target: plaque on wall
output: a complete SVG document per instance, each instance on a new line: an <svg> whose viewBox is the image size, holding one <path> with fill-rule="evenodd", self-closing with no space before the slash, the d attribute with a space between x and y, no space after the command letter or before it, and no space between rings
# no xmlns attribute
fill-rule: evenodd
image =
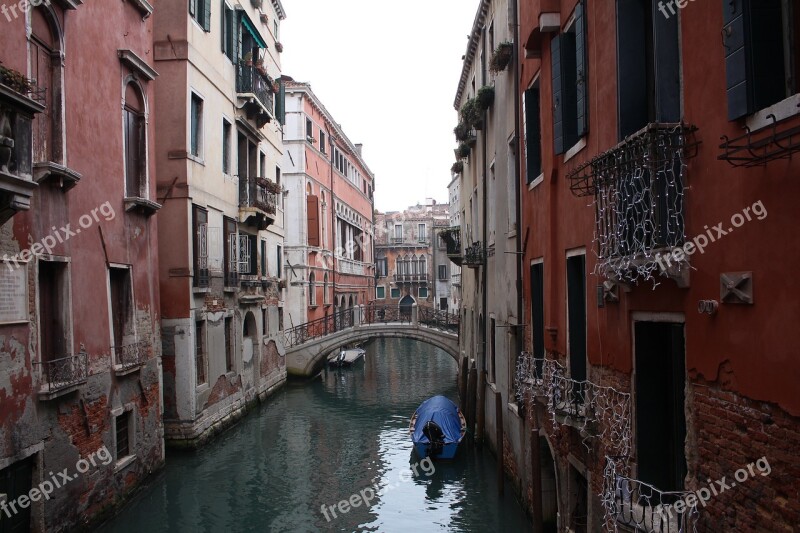
<svg viewBox="0 0 800 533"><path fill-rule="evenodd" d="M18 268L15 264L0 261L0 324L5 323L28 321L27 301L28 303L27 286L27 265L21 264Z"/></svg>

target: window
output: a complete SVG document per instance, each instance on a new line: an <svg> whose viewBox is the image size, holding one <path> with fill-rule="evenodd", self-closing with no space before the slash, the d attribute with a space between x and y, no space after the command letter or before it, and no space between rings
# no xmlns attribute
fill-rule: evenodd
<svg viewBox="0 0 800 533"><path fill-rule="evenodd" d="M523 116L524 120L525 143L526 179L528 184L532 183L542 172L541 148L540 99L539 84L537 80L531 88L525 91L523 104L524 108Z"/></svg>
<svg viewBox="0 0 800 533"><path fill-rule="evenodd" d="M326 135L321 129L320 131L320 151L324 154L326 154Z"/></svg>
<svg viewBox="0 0 800 533"><path fill-rule="evenodd" d="M316 306L317 304L315 274L312 272L309 276L309 306Z"/></svg>
<svg viewBox="0 0 800 533"><path fill-rule="evenodd" d="M796 77L800 74L800 0L735 0L723 3L723 41L726 57L728 112L729 120L733 120L767 107L797 93L800 88Z"/></svg>
<svg viewBox="0 0 800 533"><path fill-rule="evenodd" d="M306 136L308 141L313 141L313 123L311 119L310 118L306 118Z"/></svg>
<svg viewBox="0 0 800 533"><path fill-rule="evenodd" d="M319 198L315 195L307 195L307 241L309 246L320 247L320 226L319 203Z"/></svg>
<svg viewBox="0 0 800 533"><path fill-rule="evenodd" d="M423 255L418 259L416 267L416 272L421 276L426 277L427 273L427 266L426 257Z"/></svg>
<svg viewBox="0 0 800 533"><path fill-rule="evenodd" d="M34 471L37 455L35 454L25 459L15 462L0 471L0 500L4 506L8 502L18 502L21 496L29 497L33 484ZM31 518L32 510L30 504L23 508L17 508L18 512L12 514L6 510L0 520L3 525L2 532L19 532L32 530Z"/></svg>
<svg viewBox="0 0 800 533"><path fill-rule="evenodd" d="M532 332L532 350L535 366L535 377L542 377L542 367L545 354L544 339L545 328L544 315L544 286L543 263L532 264L530 269L531 289L531 310Z"/></svg>
<svg viewBox="0 0 800 533"><path fill-rule="evenodd" d="M131 455L130 444L130 430L129 423L131 415L131 411L127 411L115 417L115 427L116 457L117 461L122 459Z"/></svg>
<svg viewBox="0 0 800 533"><path fill-rule="evenodd" d="M222 169L224 174L231 174L231 148L232 126L227 120L223 119L222 150Z"/></svg>
<svg viewBox="0 0 800 533"><path fill-rule="evenodd" d="M379 258L376 263L376 270L378 277L386 277L388 274L388 258Z"/></svg>
<svg viewBox="0 0 800 533"><path fill-rule="evenodd" d="M31 78L37 87L44 90L45 98L45 110L35 115L32 126L33 162L63 162L63 143L61 139L62 110L61 99L53 96L63 94L62 70L59 66L60 48L61 37L49 11L43 7L38 7L31 10L31 36L29 41ZM56 6L51 6L48 2L49 10L60 11ZM62 157L57 155L62 151Z"/></svg>
<svg viewBox="0 0 800 533"><path fill-rule="evenodd" d="M191 155L199 158L201 156L202 146L202 137L203 133L202 129L203 111L203 101L200 97L193 93L191 94L190 126L190 151Z"/></svg>
<svg viewBox="0 0 800 533"><path fill-rule="evenodd" d="M226 372L233 372L234 360L234 343L235 336L233 326L233 317L226 317L224 320L225 352L226 360Z"/></svg>
<svg viewBox="0 0 800 533"><path fill-rule="evenodd" d="M232 62L235 56L234 53L236 28L234 22L234 13L233 9L229 8L225 0L222 0L222 30L221 34L222 44L222 51Z"/></svg>
<svg viewBox="0 0 800 533"><path fill-rule="evenodd" d="M112 337L114 344L114 351L117 357L117 363L125 365L128 361L122 360L126 354L124 347L132 343L134 332L134 312L133 295L131 279L131 272L129 268L122 268L110 267L108 272L109 278L111 319Z"/></svg>
<svg viewBox="0 0 800 533"><path fill-rule="evenodd" d="M282 247L279 245L277 246L276 255L277 277L280 278L282 277Z"/></svg>
<svg viewBox="0 0 800 533"><path fill-rule="evenodd" d="M426 224L422 223L418 225L418 241L421 242L427 242Z"/></svg>
<svg viewBox="0 0 800 533"><path fill-rule="evenodd" d="M40 351L43 362L51 362L71 355L71 348L68 343L70 306L68 304L68 272L66 264L61 262L40 261L38 267L38 279L40 326Z"/></svg>
<svg viewBox="0 0 800 533"><path fill-rule="evenodd" d="M490 318L490 329L489 333L490 337L489 350L489 374L487 378L490 383L496 383L496 318Z"/></svg>
<svg viewBox="0 0 800 533"><path fill-rule="evenodd" d="M259 156L259 177L266 178L266 156L267 155L260 151Z"/></svg>
<svg viewBox="0 0 800 533"><path fill-rule="evenodd" d="M279 24L277 20L273 20L274 29L273 27L274 32L275 40L278 41L280 37L279 30Z"/></svg>
<svg viewBox="0 0 800 533"><path fill-rule="evenodd" d="M244 234L240 234L238 241L238 260L239 264L238 269L239 274L249 275L253 276L257 275L258 261L257 257L258 249L258 239L256 235Z"/></svg>
<svg viewBox="0 0 800 533"><path fill-rule="evenodd" d="M438 279L441 280L446 280L448 279L447 274L447 266L445 265L439 265L438 268Z"/></svg>
<svg viewBox="0 0 800 533"><path fill-rule="evenodd" d="M211 4L211 0L189 0L189 13L206 32L210 32Z"/></svg>
<svg viewBox="0 0 800 533"><path fill-rule="evenodd" d="M385 299L385 286L377 286L376 289L376 299Z"/></svg>
<svg viewBox="0 0 800 533"><path fill-rule="evenodd" d="M206 342L205 337L205 323L202 321L197 321L195 325L195 357L196 379L196 385L201 385L207 383L206 372L206 355L205 346Z"/></svg>
<svg viewBox="0 0 800 533"><path fill-rule="evenodd" d="M680 58L678 24L678 16L665 17L653 12L655 0L617 0L617 56L619 135L620 140L638 131L651 122L677 122L681 120L680 99Z"/></svg>
<svg viewBox="0 0 800 533"><path fill-rule="evenodd" d="M192 233L194 240L194 278L193 283L195 287L208 287L208 211L201 207L194 205L192 207Z"/></svg>
<svg viewBox="0 0 800 533"><path fill-rule="evenodd" d="M567 337L570 378L578 382L585 381L587 377L586 352L586 290L585 267L585 255L574 255L567 258L567 295L568 333ZM582 401L582 390L577 390L578 398Z"/></svg>
<svg viewBox="0 0 800 533"><path fill-rule="evenodd" d="M325 305L329 305L331 303L330 299L329 288L328 290L329 284L329 277L326 271L324 275L323 288L323 301Z"/></svg>
<svg viewBox="0 0 800 533"><path fill-rule="evenodd" d="M225 280L224 282L226 287L234 287L238 282L238 239L236 223L234 220L226 217L223 221L224 239L224 268Z"/></svg>
<svg viewBox="0 0 800 533"><path fill-rule="evenodd" d="M268 276L267 263L267 240L260 240L260 268L261 272L260 273L262 277Z"/></svg>
<svg viewBox="0 0 800 533"><path fill-rule="evenodd" d="M586 63L585 46L585 20L583 3L579 2L575 7L574 23L566 30L551 40L551 55L553 102L553 129L555 154L561 154L567 151L584 135L588 132Z"/></svg>
<svg viewBox="0 0 800 533"><path fill-rule="evenodd" d="M447 311L448 309L448 298L444 297L442 297L441 299L440 297L439 307L441 311Z"/></svg>
<svg viewBox="0 0 800 533"><path fill-rule="evenodd" d="M400 289L398 288L391 288L390 292L391 298L395 299L399 299L400 297Z"/></svg>
<svg viewBox="0 0 800 533"><path fill-rule="evenodd" d="M418 294L419 298L423 299L427 299L428 297L428 288L426 287L420 287L418 291Z"/></svg>
<svg viewBox="0 0 800 533"><path fill-rule="evenodd" d="M403 238L403 228L402 224L396 224L394 227L394 237L395 241L400 242L402 242Z"/></svg>
<svg viewBox="0 0 800 533"><path fill-rule="evenodd" d="M147 151L143 96L134 83L128 83L126 89L124 111L124 135L125 157L126 189L126 196L136 198L145 196L146 184L146 157Z"/></svg>

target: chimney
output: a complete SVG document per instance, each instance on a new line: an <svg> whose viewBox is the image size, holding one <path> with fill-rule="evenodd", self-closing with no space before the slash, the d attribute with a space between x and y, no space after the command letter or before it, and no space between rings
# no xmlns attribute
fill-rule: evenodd
<svg viewBox="0 0 800 533"><path fill-rule="evenodd" d="M362 153L363 145L362 143L359 143L355 144L355 147L359 157L362 157Z"/></svg>

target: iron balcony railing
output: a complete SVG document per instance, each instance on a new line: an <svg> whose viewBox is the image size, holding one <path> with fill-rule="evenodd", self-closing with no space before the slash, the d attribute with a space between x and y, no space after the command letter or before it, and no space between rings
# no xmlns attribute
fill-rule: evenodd
<svg viewBox="0 0 800 533"><path fill-rule="evenodd" d="M51 359L37 363L41 370L41 375L43 383L42 388L43 392L55 392L81 383L87 380L88 376L88 355L85 351L74 355Z"/></svg>
<svg viewBox="0 0 800 533"><path fill-rule="evenodd" d="M486 260L486 249L479 240L465 249L463 257L463 264L470 267L477 267L485 264Z"/></svg>
<svg viewBox="0 0 800 533"><path fill-rule="evenodd" d="M394 274L394 282L407 282L424 283L428 283L428 275L423 273L424 274Z"/></svg>
<svg viewBox="0 0 800 533"><path fill-rule="evenodd" d="M124 370L140 366L146 363L149 358L149 345L144 341L137 342L113 348L117 360L117 364Z"/></svg>
<svg viewBox="0 0 800 533"><path fill-rule="evenodd" d="M366 324L406 323L410 323L412 319L412 310L411 306L388 305L380 305L370 304L365 309L365 315L362 322Z"/></svg>
<svg viewBox="0 0 800 533"><path fill-rule="evenodd" d="M242 208L256 208L266 213L274 215L277 211L278 197L277 193L270 190L272 187L269 181L264 178L239 176L239 206Z"/></svg>
<svg viewBox="0 0 800 533"><path fill-rule="evenodd" d="M285 331L285 347L290 348L301 345L312 340L353 327L354 323L354 314L357 308L351 308L338 311L333 314L296 326Z"/></svg>
<svg viewBox="0 0 800 533"><path fill-rule="evenodd" d="M698 500L694 493L687 491L662 491L647 483L630 477L630 467L627 462L627 457L606 457L603 485L602 502L604 509L606 531L630 531L660 533L682 533L695 531L699 515Z"/></svg>
<svg viewBox="0 0 800 533"><path fill-rule="evenodd" d="M259 71L255 65L248 66L245 61L240 61L238 65L236 82L237 84L237 93L242 94L251 94L255 96L264 107L268 110L270 114L274 113L274 97L273 90L267 78Z"/></svg>
<svg viewBox="0 0 800 533"><path fill-rule="evenodd" d="M460 324L460 319L459 315L450 313L444 310L437 310L433 308L425 306L418 306L418 319L420 324L433 328L458 333Z"/></svg>

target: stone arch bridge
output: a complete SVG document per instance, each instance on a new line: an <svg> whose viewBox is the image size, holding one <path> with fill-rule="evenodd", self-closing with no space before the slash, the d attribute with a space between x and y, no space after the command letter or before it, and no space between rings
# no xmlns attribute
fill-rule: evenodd
<svg viewBox="0 0 800 533"><path fill-rule="evenodd" d="M295 376L310 377L316 374L325 364L328 356L343 346L376 338L406 338L416 340L439 348L446 352L458 363L459 357L459 316L415 304L408 309L397 306L359 306L339 311L329 316L288 329L285 333L286 362L288 373Z"/></svg>

